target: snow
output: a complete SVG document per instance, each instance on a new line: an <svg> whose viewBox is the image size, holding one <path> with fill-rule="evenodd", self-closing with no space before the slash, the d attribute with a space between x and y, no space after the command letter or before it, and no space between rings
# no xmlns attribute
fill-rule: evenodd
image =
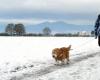
<svg viewBox="0 0 100 80"><path fill-rule="evenodd" d="M99 69L100 63L100 49L97 43L97 39L94 39L94 37L0 37L0 76L0 80L67 80L100 80L99 73L100 75L100 67ZM52 49L56 48L65 47L70 46L68 45L72 45L72 49L74 49L70 51L70 64L64 65L58 65L60 66L55 65L54 66L55 62L51 55Z"/></svg>
<svg viewBox="0 0 100 80"><path fill-rule="evenodd" d="M80 62L77 64L72 65L69 67L67 67L67 66L62 69L56 71L43 76L38 78L38 79L35 80L100 80L99 73L100 75L100 67L99 69L100 63L100 59L99 61L100 57L100 54L98 58L97 56L93 58L88 60L89 61L84 61Z"/></svg>

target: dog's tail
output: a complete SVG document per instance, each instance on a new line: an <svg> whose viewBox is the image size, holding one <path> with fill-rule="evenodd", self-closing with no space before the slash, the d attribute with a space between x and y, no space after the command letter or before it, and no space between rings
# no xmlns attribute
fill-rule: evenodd
<svg viewBox="0 0 100 80"><path fill-rule="evenodd" d="M71 45L69 45L68 49L71 50L74 50L72 49L71 49Z"/></svg>

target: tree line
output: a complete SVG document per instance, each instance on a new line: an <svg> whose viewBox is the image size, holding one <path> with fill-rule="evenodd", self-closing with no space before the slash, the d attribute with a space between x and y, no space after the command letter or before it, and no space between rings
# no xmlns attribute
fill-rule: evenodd
<svg viewBox="0 0 100 80"><path fill-rule="evenodd" d="M21 23L15 24L11 23L7 25L5 31L5 33L11 36L17 35L18 36L22 36L26 33L24 25Z"/></svg>
<svg viewBox="0 0 100 80"><path fill-rule="evenodd" d="M60 36L67 37L78 37L76 36L80 37L78 36L85 37L90 37L90 35L79 35L79 33L71 34L73 33L59 33L51 34L52 31L51 30L49 27L45 27L42 31L42 33L27 33L25 27L22 23L15 24L11 23L7 24L7 25L5 29L5 32L4 33L0 33L0 36L53 36L60 37L58 36L62 37ZM94 36L94 31L91 31L91 35Z"/></svg>
<svg viewBox="0 0 100 80"><path fill-rule="evenodd" d="M0 36L50 36L51 32L51 29L47 27L46 26L43 30L43 33L37 33L39 34L33 33L27 33L25 27L22 23L15 24L11 23L7 24L7 25L5 29L5 32L4 33L0 33Z"/></svg>

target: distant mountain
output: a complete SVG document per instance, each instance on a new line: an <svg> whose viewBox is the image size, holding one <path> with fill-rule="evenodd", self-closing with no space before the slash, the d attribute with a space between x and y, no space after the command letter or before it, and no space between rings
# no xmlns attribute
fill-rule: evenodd
<svg viewBox="0 0 100 80"><path fill-rule="evenodd" d="M7 25L3 23L0 23L0 32L5 32L5 29Z"/></svg>
<svg viewBox="0 0 100 80"><path fill-rule="evenodd" d="M42 31L45 27L49 27L51 29L52 33L65 33L70 32L83 31L91 31L95 28L94 27L93 25L80 25L70 24L60 21L56 22L44 22L39 24L33 25L25 25L26 32L33 33L42 33ZM0 32L4 32L7 25L7 24L0 23Z"/></svg>
<svg viewBox="0 0 100 80"><path fill-rule="evenodd" d="M70 32L83 31L91 31L95 28L91 25L81 25L69 24L64 22L58 21L60 22L46 22L34 25L26 25L26 28L27 32L42 32L42 31L45 27L49 27L51 30L51 31L55 33L56 32L65 33Z"/></svg>

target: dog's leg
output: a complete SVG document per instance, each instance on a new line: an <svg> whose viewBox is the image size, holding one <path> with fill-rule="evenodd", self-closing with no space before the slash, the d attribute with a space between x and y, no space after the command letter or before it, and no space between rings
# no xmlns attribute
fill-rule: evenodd
<svg viewBox="0 0 100 80"><path fill-rule="evenodd" d="M63 63L60 64L64 65L65 63L65 59L64 58L61 62Z"/></svg>
<svg viewBox="0 0 100 80"><path fill-rule="evenodd" d="M65 58L64 63L67 64L67 59L66 60Z"/></svg>
<svg viewBox="0 0 100 80"><path fill-rule="evenodd" d="M59 65L59 61L57 59L57 65Z"/></svg>
<svg viewBox="0 0 100 80"><path fill-rule="evenodd" d="M67 64L69 64L69 51L66 58L67 58Z"/></svg>
<svg viewBox="0 0 100 80"><path fill-rule="evenodd" d="M68 65L70 61L68 57L67 59L67 63Z"/></svg>
<svg viewBox="0 0 100 80"><path fill-rule="evenodd" d="M56 58L55 61L56 62L55 65L59 65L59 62Z"/></svg>

